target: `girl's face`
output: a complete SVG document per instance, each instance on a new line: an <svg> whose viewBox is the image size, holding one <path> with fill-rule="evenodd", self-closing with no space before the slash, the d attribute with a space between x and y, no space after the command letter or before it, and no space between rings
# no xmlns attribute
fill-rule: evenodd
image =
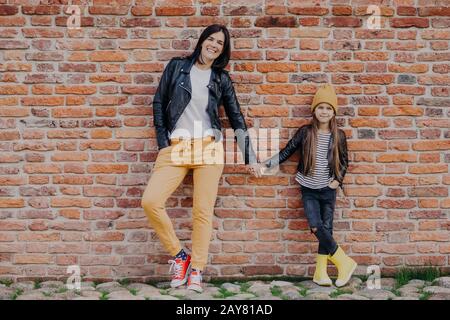
<svg viewBox="0 0 450 320"><path fill-rule="evenodd" d="M223 50L224 46L225 37L224 33L220 31L221 32L214 33L208 36L202 44L202 48L201 53L204 62L209 62L213 61L219 57Z"/></svg>
<svg viewBox="0 0 450 320"><path fill-rule="evenodd" d="M328 123L334 116L334 109L327 103L319 103L314 110L315 117L317 118L320 123Z"/></svg>

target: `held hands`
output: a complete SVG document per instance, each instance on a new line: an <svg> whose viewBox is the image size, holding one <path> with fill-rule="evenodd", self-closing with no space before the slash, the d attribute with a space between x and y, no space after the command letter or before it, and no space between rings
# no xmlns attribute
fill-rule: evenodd
<svg viewBox="0 0 450 320"><path fill-rule="evenodd" d="M265 166L259 163L258 164L246 165L248 173L252 175L257 178L261 177L262 175L266 173L266 169Z"/></svg>

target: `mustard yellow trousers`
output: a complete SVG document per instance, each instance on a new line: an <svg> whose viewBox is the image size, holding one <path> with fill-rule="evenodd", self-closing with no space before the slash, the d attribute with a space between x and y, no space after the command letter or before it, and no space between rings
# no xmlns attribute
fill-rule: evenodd
<svg viewBox="0 0 450 320"><path fill-rule="evenodd" d="M218 189L218 184L224 168L224 151L222 141L216 142L212 136L198 139L171 140L171 145L159 151L151 176L142 198L141 204L149 220L151 226L155 231L164 247L170 255L175 256L182 248L180 242L175 233L172 222L165 209L165 202L177 188L191 169L193 170L193 203L192 216L193 220L191 261L193 267L202 271L207 263L208 253L212 230L212 220Z"/></svg>

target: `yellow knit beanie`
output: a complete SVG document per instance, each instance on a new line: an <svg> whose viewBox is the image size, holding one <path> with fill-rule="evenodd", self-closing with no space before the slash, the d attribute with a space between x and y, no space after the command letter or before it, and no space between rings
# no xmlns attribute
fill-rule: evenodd
<svg viewBox="0 0 450 320"><path fill-rule="evenodd" d="M319 88L316 93L313 99L313 101L311 106L311 110L313 113L315 108L318 104L323 103L327 103L331 106L333 107L335 114L337 114L337 106L338 106L336 93L335 92L333 88L330 84L325 84L325 85Z"/></svg>

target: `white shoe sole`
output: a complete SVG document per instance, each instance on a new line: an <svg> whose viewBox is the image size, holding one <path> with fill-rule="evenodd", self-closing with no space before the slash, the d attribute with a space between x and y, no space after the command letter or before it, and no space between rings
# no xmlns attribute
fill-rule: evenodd
<svg viewBox="0 0 450 320"><path fill-rule="evenodd" d="M188 290L192 290L198 292L196 293L201 293L203 292L203 288L201 286L197 285L191 285L187 287Z"/></svg>

